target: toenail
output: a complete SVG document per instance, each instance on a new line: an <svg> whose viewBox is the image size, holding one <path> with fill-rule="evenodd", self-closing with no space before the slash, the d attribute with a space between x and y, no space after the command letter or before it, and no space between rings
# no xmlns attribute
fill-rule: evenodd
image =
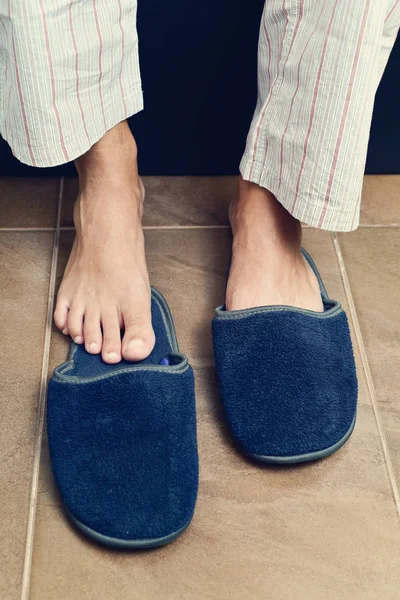
<svg viewBox="0 0 400 600"><path fill-rule="evenodd" d="M89 351L91 352L95 352L99 349L99 345L96 343L91 343L89 346Z"/></svg>
<svg viewBox="0 0 400 600"><path fill-rule="evenodd" d="M129 350L127 349L139 348L144 346L144 344L143 340L139 339L134 339L129 342L126 349Z"/></svg>
<svg viewBox="0 0 400 600"><path fill-rule="evenodd" d="M83 342L83 338L81 336L77 336L74 338L74 342L77 344L81 344Z"/></svg>
<svg viewBox="0 0 400 600"><path fill-rule="evenodd" d="M117 353L113 352L111 352L106 355L107 360L113 361L118 359L119 358Z"/></svg>
<svg viewBox="0 0 400 600"><path fill-rule="evenodd" d="M69 334L68 333L68 329L66 328L62 330L62 333L65 335Z"/></svg>

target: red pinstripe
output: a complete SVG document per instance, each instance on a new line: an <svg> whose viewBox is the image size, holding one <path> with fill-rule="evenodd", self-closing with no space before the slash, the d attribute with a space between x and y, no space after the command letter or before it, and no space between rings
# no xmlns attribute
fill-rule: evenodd
<svg viewBox="0 0 400 600"><path fill-rule="evenodd" d="M397 0L392 8L388 14L385 20L385 24L389 21L396 8L397 8L400 3L400 0Z"/></svg>
<svg viewBox="0 0 400 600"><path fill-rule="evenodd" d="M305 141L303 155L296 188L294 201L289 212L293 212L297 202L298 198L301 178L304 170L304 167L307 156L308 145L313 123L321 76L325 57L333 22L336 10L339 0L336 0L332 13L324 43L320 64L318 71L316 83L314 89L313 99L311 107L310 120L308 129Z"/></svg>
<svg viewBox="0 0 400 600"><path fill-rule="evenodd" d="M88 142L90 142L86 121L81 101L80 95L79 64L79 57L77 45L74 31L72 15L72 10L73 0L70 0L69 9L69 21L71 34L75 56L75 65L76 87L76 92L78 103L85 132Z"/></svg>
<svg viewBox="0 0 400 600"><path fill-rule="evenodd" d="M96 4L96 0L93 0L93 6L95 18L96 28L97 33L99 41L99 80L98 80L100 100L101 104L104 126L107 130L107 125L106 121L102 89L102 75L103 77L102 68L102 62L103 42L102 38L99 24L97 8Z"/></svg>
<svg viewBox="0 0 400 600"><path fill-rule="evenodd" d="M18 94L22 113L24 127L27 143L28 148L32 163L35 167L36 163L35 158L32 149L31 140L28 125L27 119L27 115L25 109L19 72L18 65L14 35L14 30L11 19L11 0L8 0L8 15L11 22L12 32L12 42L13 56L15 65L17 85ZM10 87L10 94L11 92L11 85Z"/></svg>
<svg viewBox="0 0 400 600"><path fill-rule="evenodd" d="M55 113L56 117L58 130L60 141L61 148L65 158L68 163L69 159L69 156L66 150L62 129L60 116L56 102L55 82L53 65L48 31L46 14L43 3L43 0L40 0L40 8L42 15L46 46L49 67L50 73L50 79L52 95L53 109Z"/></svg>
<svg viewBox="0 0 400 600"><path fill-rule="evenodd" d="M319 222L317 227L321 227L324 221L329 202L330 194L332 187L339 154L340 147L342 140L348 113L354 82L359 60L362 42L364 37L366 26L368 13L370 6L371 0L366 0L362 22L357 43L356 51L353 62L352 70L349 83L341 122L337 139L328 185L323 208Z"/></svg>

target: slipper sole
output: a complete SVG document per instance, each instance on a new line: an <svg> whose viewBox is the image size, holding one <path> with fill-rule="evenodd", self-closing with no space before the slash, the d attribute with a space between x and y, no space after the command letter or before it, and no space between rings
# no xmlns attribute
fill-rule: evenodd
<svg viewBox="0 0 400 600"><path fill-rule="evenodd" d="M356 417L355 416L349 429L343 437L335 444L325 449L309 453L291 456L268 456L253 454L246 454L251 458L259 462L271 464L290 464L303 463L315 461L325 458L331 455L341 448L347 441L350 437L354 429L356 421Z"/></svg>
<svg viewBox="0 0 400 600"><path fill-rule="evenodd" d="M104 535L89 527L76 518L65 506L64 508L65 512L72 523L79 531L97 543L110 548L128 549L146 549L164 546L175 540L183 534L190 524L192 519L180 529L166 536L155 538L126 540L128 539L117 538Z"/></svg>

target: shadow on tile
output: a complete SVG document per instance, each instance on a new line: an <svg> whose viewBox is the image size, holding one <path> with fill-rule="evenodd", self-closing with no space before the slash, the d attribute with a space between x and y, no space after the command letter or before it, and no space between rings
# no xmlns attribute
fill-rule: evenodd
<svg viewBox="0 0 400 600"><path fill-rule="evenodd" d="M228 225L228 209L230 201L234 196L237 184L237 177L159 177L154 176L143 178L146 191L144 226L193 226ZM69 227L73 226L72 216L74 203L78 192L78 183L76 178L66 178L64 184L64 192L61 225Z"/></svg>
<svg viewBox="0 0 400 600"><path fill-rule="evenodd" d="M31 228L56 227L56 219L59 189L59 178L32 178L0 177L0 227L27 227Z"/></svg>

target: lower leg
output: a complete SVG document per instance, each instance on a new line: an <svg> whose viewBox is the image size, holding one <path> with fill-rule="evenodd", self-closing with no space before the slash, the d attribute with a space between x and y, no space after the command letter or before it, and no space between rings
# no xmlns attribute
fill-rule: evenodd
<svg viewBox="0 0 400 600"><path fill-rule="evenodd" d="M286 305L318 311L322 311L323 307L317 279L301 252L302 232L300 222L293 217L289 213L268 190L240 178L237 196L230 208L230 218L233 235L233 248L231 269L227 288L226 303L228 311L267 305Z"/></svg>
<svg viewBox="0 0 400 600"><path fill-rule="evenodd" d="M122 356L128 360L142 360L151 353L155 339L151 324L150 291L144 248L144 238L141 224L144 192L137 170L137 147L126 122L122 122L112 129L84 155L75 161L79 176L79 193L74 210L76 236L71 254L58 295L55 317L56 324L65 334L70 334L77 343L84 343L88 352L95 354L101 352L104 360L111 363L119 362ZM122 342L119 331L123 328L125 332Z"/></svg>

